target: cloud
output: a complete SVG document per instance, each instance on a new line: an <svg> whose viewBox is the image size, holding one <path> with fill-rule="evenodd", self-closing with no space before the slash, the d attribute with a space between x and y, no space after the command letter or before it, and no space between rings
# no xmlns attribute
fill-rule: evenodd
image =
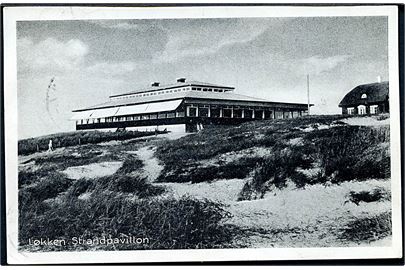
<svg viewBox="0 0 405 270"><path fill-rule="evenodd" d="M87 45L78 39L73 39L63 42L53 38L48 38L35 44L31 39L25 38L18 39L18 66L19 72L28 72L36 74L41 73L47 73L52 72L53 74L66 75L78 71L82 73L98 77L106 76L116 76L134 72L135 69L139 68L139 64L132 61L114 61L116 62L102 61L91 63L85 59L89 54L89 49Z"/></svg>
<svg viewBox="0 0 405 270"><path fill-rule="evenodd" d="M351 56L347 55L337 55L335 56L326 57L314 56L294 61L290 60L288 65L290 69L294 70L298 74L308 74L317 75L331 70L347 60Z"/></svg>
<svg viewBox="0 0 405 270"><path fill-rule="evenodd" d="M244 22L240 21L226 21L228 22L210 25L208 24L197 24L185 25L180 31L178 27L176 30L170 29L166 29L169 39L163 51L156 54L154 58L154 62L173 62L188 57L194 57L214 54L224 48L229 47L235 44L243 44L254 40L268 29L267 24L257 21Z"/></svg>
<svg viewBox="0 0 405 270"><path fill-rule="evenodd" d="M17 39L17 54L19 71L29 71L33 72L48 71L67 71L75 69L83 63L85 57L88 53L88 46L78 39L73 39L63 42L53 38L48 38L35 44L31 39L25 38Z"/></svg>
<svg viewBox="0 0 405 270"><path fill-rule="evenodd" d="M113 63L101 62L92 65L86 68L86 71L90 73L96 74L113 75L111 76L126 74L124 73L129 73L134 72L138 67L139 69L139 64L137 64L133 62L117 62Z"/></svg>
<svg viewBox="0 0 405 270"><path fill-rule="evenodd" d="M131 29L141 29L141 27L139 25L127 23L119 23L113 26L113 28L128 30Z"/></svg>
<svg viewBox="0 0 405 270"><path fill-rule="evenodd" d="M90 21L90 23L94 24L103 28L109 29L128 30L137 30L142 32L149 31L151 27L162 29L162 28L157 25L153 23L147 23L149 24L141 23L134 23L130 21L120 20L98 20L96 21Z"/></svg>
<svg viewBox="0 0 405 270"><path fill-rule="evenodd" d="M87 22L87 26L90 32L85 34L92 37L87 39L91 50L90 59L95 62L110 62L141 61L146 59L150 61L155 52L163 50L167 40L166 35L166 31L159 25L159 21L129 20L97 20Z"/></svg>

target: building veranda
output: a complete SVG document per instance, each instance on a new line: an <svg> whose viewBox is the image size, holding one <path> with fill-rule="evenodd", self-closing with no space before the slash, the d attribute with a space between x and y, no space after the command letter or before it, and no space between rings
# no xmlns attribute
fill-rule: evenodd
<svg viewBox="0 0 405 270"><path fill-rule="evenodd" d="M183 78L179 78L174 84L162 85L156 82L147 88L123 94L110 96L108 102L82 109L73 110L77 130L114 128L123 129L130 127L153 126L184 124L186 131L191 132L207 125L228 125L237 124L247 121L267 119L279 119L300 117L308 114L308 104L298 103L275 102L234 93L234 87L225 86L195 81L187 81Z"/></svg>

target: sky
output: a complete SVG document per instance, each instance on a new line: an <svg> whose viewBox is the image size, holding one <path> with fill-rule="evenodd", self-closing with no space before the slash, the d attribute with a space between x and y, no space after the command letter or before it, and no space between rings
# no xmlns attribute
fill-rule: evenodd
<svg viewBox="0 0 405 270"><path fill-rule="evenodd" d="M359 84L377 82L377 75L388 81L388 17L304 17L298 18L246 18L182 19L70 21L21 21L17 23L17 35L18 125L19 139L74 130L76 124L71 120L72 110L82 108L107 101L109 95L123 93L150 86L150 82L173 83L178 77L236 87L235 93L264 98L272 101L307 102L306 81L308 73L310 77L310 101L315 105L310 112L314 114L340 114L338 104L345 94Z"/></svg>

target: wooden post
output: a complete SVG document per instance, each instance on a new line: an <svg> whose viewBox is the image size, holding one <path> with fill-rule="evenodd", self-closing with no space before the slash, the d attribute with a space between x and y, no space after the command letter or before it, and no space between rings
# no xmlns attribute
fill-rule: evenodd
<svg viewBox="0 0 405 270"><path fill-rule="evenodd" d="M39 145L38 144L36 145L37 151L38 153L39 151Z"/></svg>

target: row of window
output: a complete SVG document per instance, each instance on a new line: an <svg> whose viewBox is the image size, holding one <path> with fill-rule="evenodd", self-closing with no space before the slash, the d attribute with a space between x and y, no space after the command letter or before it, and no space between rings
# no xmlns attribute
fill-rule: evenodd
<svg viewBox="0 0 405 270"><path fill-rule="evenodd" d="M174 89L157 91L144 93L129 95L124 96L120 97L116 97L113 99L126 99L136 97L142 97L159 95L169 93L179 92L192 90L189 88L191 87L186 87L184 88L178 88Z"/></svg>
<svg viewBox="0 0 405 270"><path fill-rule="evenodd" d="M212 92L223 92L227 91L225 89L209 88L193 87L192 86L192 90L197 91Z"/></svg>
<svg viewBox="0 0 405 270"><path fill-rule="evenodd" d="M159 113L155 114L135 115L124 116L108 117L104 118L88 119L82 119L75 122L78 124L83 124L104 123L116 122L135 121L145 120L164 119L169 118L184 117L186 113L179 111L181 112L177 112Z"/></svg>
<svg viewBox="0 0 405 270"><path fill-rule="evenodd" d="M209 108L209 106L187 106L186 111L154 113L152 114L136 115L118 116L93 119L83 119L76 122L78 124L103 123L115 122L134 121L147 120L162 119L180 117L199 117L222 118L235 118L258 119L272 119L295 118L301 116L306 115L308 111L282 111L245 109L235 108L228 106L224 108Z"/></svg>
<svg viewBox="0 0 405 270"><path fill-rule="evenodd" d="M191 87L184 87L182 88L178 88L167 90L156 91L144 93L129 95L127 95L119 97L115 97L114 99L126 99L136 97L142 97L159 95L163 94L179 92L186 91L194 90L195 91L214 92L223 92L227 91L225 89L211 88Z"/></svg>
<svg viewBox="0 0 405 270"><path fill-rule="evenodd" d="M235 118L258 119L273 119L294 118L305 115L306 111L305 112L301 111L283 111L261 110L245 109L225 108L221 109L217 108L211 108L211 109L203 107L196 107L188 106L186 111L188 117L200 117L223 118Z"/></svg>
<svg viewBox="0 0 405 270"><path fill-rule="evenodd" d="M357 106L357 112L359 115L363 115L367 114L367 109L365 105L361 105ZM378 112L378 105L372 105L368 108L370 108L370 114L377 114ZM350 107L348 109L347 107L347 112L350 116L351 115L355 114L355 107Z"/></svg>

